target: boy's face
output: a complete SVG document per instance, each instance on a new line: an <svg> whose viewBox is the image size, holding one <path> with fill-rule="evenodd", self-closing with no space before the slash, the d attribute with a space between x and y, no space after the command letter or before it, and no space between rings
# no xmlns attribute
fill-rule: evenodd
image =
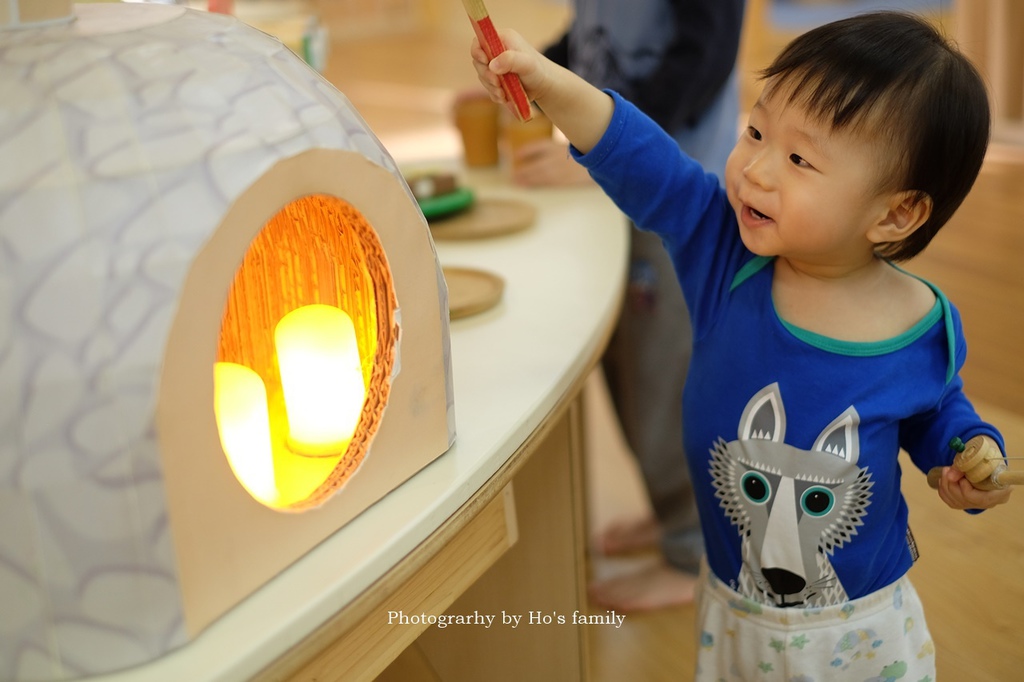
<svg viewBox="0 0 1024 682"><path fill-rule="evenodd" d="M799 100L788 102L789 92L781 88L762 96L752 110L748 124L727 161L725 181L728 198L737 216L742 240L749 250L761 256L777 256L813 267L846 267L873 258L875 242L882 241L877 225L888 216L892 193L878 191L882 156L867 134L846 129L837 131L807 115Z"/></svg>

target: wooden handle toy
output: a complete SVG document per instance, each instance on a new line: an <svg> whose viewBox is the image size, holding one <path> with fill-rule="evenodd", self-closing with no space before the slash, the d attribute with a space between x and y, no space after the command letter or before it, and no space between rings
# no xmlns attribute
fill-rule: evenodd
<svg viewBox="0 0 1024 682"><path fill-rule="evenodd" d="M953 465L962 472L973 485L980 490L998 490L1013 485L1024 485L1024 471L1009 471L998 445L985 436L976 436L965 445L956 437L949 445L959 453L954 457ZM934 467L928 474L928 484L937 490L943 467Z"/></svg>
<svg viewBox="0 0 1024 682"><path fill-rule="evenodd" d="M506 49L500 38L484 4L483 0L463 0L463 4L470 19L477 37L488 59L492 60ZM532 117L532 108L518 75L511 73L500 75L500 81L512 111L520 121L529 121Z"/></svg>

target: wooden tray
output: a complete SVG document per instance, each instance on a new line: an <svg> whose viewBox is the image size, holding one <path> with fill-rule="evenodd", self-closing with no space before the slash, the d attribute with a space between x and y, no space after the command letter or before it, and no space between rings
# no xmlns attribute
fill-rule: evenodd
<svg viewBox="0 0 1024 682"><path fill-rule="evenodd" d="M443 267L443 271L448 287L450 318L457 319L474 315L494 307L501 299L504 288L504 280L496 275L482 270L459 267Z"/></svg>
<svg viewBox="0 0 1024 682"><path fill-rule="evenodd" d="M535 222L537 211L533 205L514 199L488 198L477 197L476 201L467 209L451 216L429 221L430 230L434 240L458 240L487 238L515 232L528 228Z"/></svg>

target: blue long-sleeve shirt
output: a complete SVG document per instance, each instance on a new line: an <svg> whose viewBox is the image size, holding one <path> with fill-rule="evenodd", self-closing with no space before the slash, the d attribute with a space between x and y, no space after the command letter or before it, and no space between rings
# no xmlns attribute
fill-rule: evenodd
<svg viewBox="0 0 1024 682"><path fill-rule="evenodd" d="M735 214L717 180L688 158L654 122L613 92L616 110L606 134L588 154L575 156L638 227L659 234L671 256L691 314L694 343L683 403L685 446L698 501L710 568L720 579L754 601L777 606L823 606L861 597L892 583L908 570L913 560L908 536L908 508L900 489L899 450L904 447L921 471L953 462L949 440L987 434L1004 447L999 431L980 419L965 394L959 372L967 353L958 311L936 287L933 311L908 331L892 339L867 343L830 339L790 325L776 313L771 295L774 260L753 255L741 242Z"/></svg>

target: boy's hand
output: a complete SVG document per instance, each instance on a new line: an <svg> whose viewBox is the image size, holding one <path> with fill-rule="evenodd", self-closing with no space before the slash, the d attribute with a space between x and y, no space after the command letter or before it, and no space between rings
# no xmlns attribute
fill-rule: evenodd
<svg viewBox="0 0 1024 682"><path fill-rule="evenodd" d="M477 38L472 41L471 56L479 79L495 102L508 105L507 99L498 76L508 73L517 73L530 101L539 99L538 91L543 89L545 81L544 65L547 60L528 43L515 30L501 30L499 34L506 49L489 63L487 57Z"/></svg>
<svg viewBox="0 0 1024 682"><path fill-rule="evenodd" d="M953 466L943 467L942 475L939 481L938 490L940 498L951 508L960 510L973 509L988 509L1006 503L1009 499L1012 490L1009 486L1000 490L984 491L975 488L960 470Z"/></svg>
<svg viewBox="0 0 1024 682"><path fill-rule="evenodd" d="M575 74L544 57L514 30L503 30L499 35L506 49L488 63L486 55L478 40L474 38L471 49L471 56L480 81L494 101L509 106L498 76L509 73L517 74L529 100L535 102L551 121L566 137L578 151L585 154L595 146L605 133L614 113L614 102L608 94L594 87Z"/></svg>

